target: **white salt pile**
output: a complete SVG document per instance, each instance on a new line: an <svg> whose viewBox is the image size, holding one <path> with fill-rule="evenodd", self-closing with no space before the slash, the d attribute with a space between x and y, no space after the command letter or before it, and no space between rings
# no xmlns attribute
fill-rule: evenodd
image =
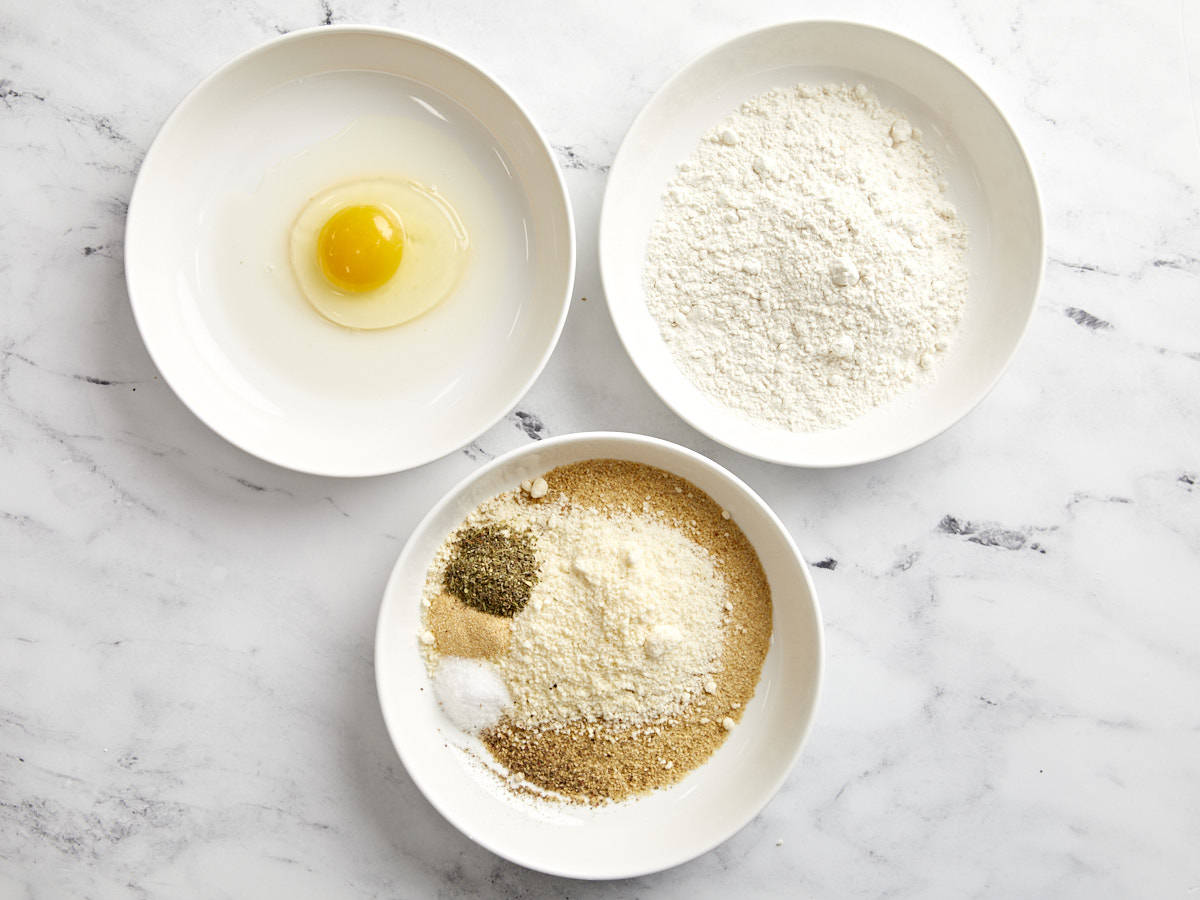
<svg viewBox="0 0 1200 900"><path fill-rule="evenodd" d="M433 677L434 691L444 711L454 724L463 731L474 734L495 725L512 702L507 686L497 667L489 661L451 656L441 658Z"/></svg>

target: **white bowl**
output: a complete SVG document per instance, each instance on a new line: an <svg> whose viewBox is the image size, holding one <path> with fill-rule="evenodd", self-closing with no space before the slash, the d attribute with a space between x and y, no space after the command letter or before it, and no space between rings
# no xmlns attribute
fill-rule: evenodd
<svg viewBox="0 0 1200 900"><path fill-rule="evenodd" d="M385 591L376 636L376 675L382 710L392 740L411 777L433 805L468 837L513 862L548 873L579 878L631 877L681 864L726 840L755 816L778 790L799 754L814 712L822 665L822 634L818 607L809 572L784 526L762 500L728 471L688 449L656 439L620 433L583 433L530 444L493 461L456 486L418 525L402 552ZM419 649L420 599L428 566L444 538L480 503L556 466L593 458L618 458L656 466L686 478L727 509L755 547L770 583L773 603L773 637L758 686L741 722L711 759L674 786L639 799L599 809L527 803L508 794L466 754L471 747L486 756L480 744L456 731L434 699Z"/></svg>
<svg viewBox="0 0 1200 900"><path fill-rule="evenodd" d="M814 21L778 25L741 36L700 57L668 81L634 120L609 174L599 234L599 262L609 308L622 342L641 374L667 405L702 433L748 455L788 465L823 467L857 464L888 457L934 437L966 415L990 390L1009 363L1032 315L1044 266L1044 238L1039 198L1030 165L1010 125L982 89L952 63L916 42L881 29L847 22ZM866 83L885 104L900 108L924 131L926 143L946 166L950 197L970 230L968 299L960 329L934 383L917 389L837 430L797 434L755 423L707 398L676 366L645 301L642 278L648 235L659 212L661 195L676 165L691 154L703 133L747 99L769 89L802 83Z"/></svg>
<svg viewBox="0 0 1200 900"><path fill-rule="evenodd" d="M133 312L148 349L167 382L198 417L229 441L268 461L302 471L339 476L379 475L420 465L470 442L512 408L538 375L556 344L569 304L574 271L574 232L568 197L552 153L524 110L502 87L468 61L426 40L382 28L339 26L292 33L238 57L197 86L168 119L145 158L131 201L126 234L126 271ZM394 174L437 185L467 219L467 205L476 207L473 260L451 298L411 323L379 332L353 332L324 321L299 295L286 256L289 225L309 196L332 183L377 174Z"/></svg>

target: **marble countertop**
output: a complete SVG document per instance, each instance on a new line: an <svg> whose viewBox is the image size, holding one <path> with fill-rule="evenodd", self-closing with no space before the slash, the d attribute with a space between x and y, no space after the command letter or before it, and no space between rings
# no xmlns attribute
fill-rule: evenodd
<svg viewBox="0 0 1200 900"><path fill-rule="evenodd" d="M1189 0L1126 4L937 0L921 6L872 2L512 4L362 0L64 3L6 4L0 14L0 181L5 208L0 266L0 897L407 897L882 896L1190 896L1200 891L1200 343L1200 9ZM331 22L387 24L432 37L479 61L523 101L558 152L574 203L580 247L576 299L555 357L515 412L466 451L396 476L344 482L290 473L239 452L199 423L160 380L132 321L122 270L123 219L138 166L158 127L189 86L234 55L284 31ZM686 444L728 466L772 502L815 569L828 640L825 694L809 744L783 790L753 823L712 853L664 874L610 884L567 882L521 869L472 844L425 803L394 754L378 710L371 666L374 621L385 580L407 534L437 497L486 458L547 435L594 429L636 430ZM594 246L606 170L632 117L670 73L698 53L740 31L801 15L845 17L899 29L947 55L991 91L1027 145L1043 186L1050 256L1038 312L1007 377L974 413L942 437L889 461L838 471L798 471L750 460L708 441L671 414L642 382L620 347L602 300Z"/></svg>

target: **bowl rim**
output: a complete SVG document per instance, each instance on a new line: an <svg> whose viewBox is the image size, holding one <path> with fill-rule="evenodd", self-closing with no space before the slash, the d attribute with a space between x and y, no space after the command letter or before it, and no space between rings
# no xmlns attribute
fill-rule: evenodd
<svg viewBox="0 0 1200 900"><path fill-rule="evenodd" d="M920 41L891 29L852 19L819 18L790 20L752 29L716 43L693 57L665 81L647 100L629 126L609 170L597 233L598 267L606 305L623 348L645 382L662 402L682 420L705 436L747 456L769 462L798 468L829 469L862 465L898 456L932 440L964 420L986 399L1009 368L1027 334L1041 294L1047 261L1044 207L1034 166L1012 123L988 92L968 73L948 58ZM1029 304L1016 339L986 385L955 418L925 436L886 452L863 452L838 461L804 461L783 453L772 453L747 446L747 441L723 435L720 428L684 415L658 385L631 349L621 318L614 309L609 290L610 279L607 274L606 234L613 228L610 200L614 176L630 166L630 136L646 118L650 108L662 94L689 75L709 57L733 44L771 32L815 26L832 26L877 33L915 47L948 66L974 88L995 114L1012 139L1029 179L1039 249L1036 279Z"/></svg>
<svg viewBox="0 0 1200 900"><path fill-rule="evenodd" d="M140 164L130 196L123 235L123 265L129 305L142 342L160 376L183 405L213 433L241 451L279 467L306 474L338 478L360 478L387 475L418 468L467 446L503 419L518 404L544 370L560 339L573 298L578 248L573 206L556 153L526 108L508 88L475 61L430 38L399 29L382 26L354 24L332 24L299 29L258 44L230 58L193 85L163 121ZM147 295L137 287L136 266L131 264L131 236L144 217L139 199L146 191L144 174L163 151L162 138L184 118L209 86L234 68L286 45L330 36L355 34L389 38L434 50L465 66L477 77L499 90L511 103L530 131L550 165L566 225L566 280L552 336L531 371L494 417L484 421L457 446L432 454L428 451L416 454L408 461L363 467L302 465L286 461L287 452L251 450L213 422L214 415L200 415L164 367L161 346L157 351L147 336L146 325L139 311L142 305L135 297Z"/></svg>
<svg viewBox="0 0 1200 900"><path fill-rule="evenodd" d="M769 504L737 475L697 451L663 439L637 433L609 431L575 432L533 442L502 454L460 479L437 501L410 532L385 585L377 617L373 659L377 698L390 742L416 787L435 810L466 837L494 854L529 869L556 876L590 881L637 877L667 870L695 859L727 841L759 815L776 796L795 767L810 736L820 702L825 663L825 637L820 605L809 565L797 547L791 533ZM543 451L548 447L564 446L598 439L612 442L617 453L621 444L655 447L691 460L732 485L750 501L781 536L792 558L797 562L810 600L814 632L813 701L802 721L789 761L771 781L762 802L741 818L731 819L719 839L675 855L662 864L626 870L616 869L597 874L577 872L508 852L496 846L494 841L474 830L470 822L449 814L430 791L420 772L411 768L395 735L404 733L403 723L393 722L384 703L385 681L379 661L384 653L384 620L393 590L402 570L411 564L415 540L466 488L492 471L523 456Z"/></svg>

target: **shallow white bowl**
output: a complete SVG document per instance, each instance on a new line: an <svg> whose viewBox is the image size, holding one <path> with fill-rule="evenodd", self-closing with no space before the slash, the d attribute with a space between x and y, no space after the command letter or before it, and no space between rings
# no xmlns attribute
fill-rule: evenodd
<svg viewBox="0 0 1200 900"><path fill-rule="evenodd" d="M434 806L468 837L513 862L549 873L578 878L630 877L678 865L716 846L744 826L777 792L799 754L814 712L822 665L822 634L818 606L809 572L784 526L762 500L728 471L688 449L656 439L620 433L583 433L533 443L497 459L456 486L419 524L402 551L385 592L376 635L376 676L383 714L392 739L411 777ZM420 599L428 566L441 542L480 503L556 466L593 458L619 458L656 466L686 478L728 510L756 549L772 588L774 633L757 690L740 723L710 760L673 787L630 802L599 809L530 805L509 795L466 754L471 747L486 756L479 742L464 738L444 716L434 698L419 650Z"/></svg>
<svg viewBox="0 0 1200 900"><path fill-rule="evenodd" d="M900 453L942 432L969 412L991 389L1013 356L1034 309L1044 265L1044 238L1039 198L1029 162L1009 124L983 90L953 64L920 44L885 30L855 23L817 21L783 24L747 34L706 53L667 82L634 120L609 174L599 234L599 262L608 304L622 343L647 382L674 411L704 434L748 455L788 465L826 467L864 463ZM645 303L642 278L648 235L659 212L661 195L676 165L691 154L703 133L747 99L769 89L802 83L866 83L887 104L905 112L946 167L950 198L970 229L969 294L961 326L933 384L911 391L838 430L795 434L752 422L706 397L676 366Z"/></svg>
<svg viewBox="0 0 1200 900"><path fill-rule="evenodd" d="M126 234L126 273L133 311L149 352L168 383L197 416L226 439L260 458L298 470L334 476L360 476L398 471L427 462L470 442L512 408L543 368L558 338L569 304L574 271L574 231L568 197L551 150L517 102L478 67L429 41L382 28L339 26L292 33L234 59L194 89L166 122L145 158L131 201ZM478 261L448 300L411 323L379 332L350 332L321 319L300 296L285 257L289 225L307 197L329 184L383 172L435 184L457 204L478 203L488 223L474 233ZM396 139L347 138L346 130L388 116ZM413 134L432 135L419 144L403 140L410 124ZM230 228L245 231L230 241Z"/></svg>

